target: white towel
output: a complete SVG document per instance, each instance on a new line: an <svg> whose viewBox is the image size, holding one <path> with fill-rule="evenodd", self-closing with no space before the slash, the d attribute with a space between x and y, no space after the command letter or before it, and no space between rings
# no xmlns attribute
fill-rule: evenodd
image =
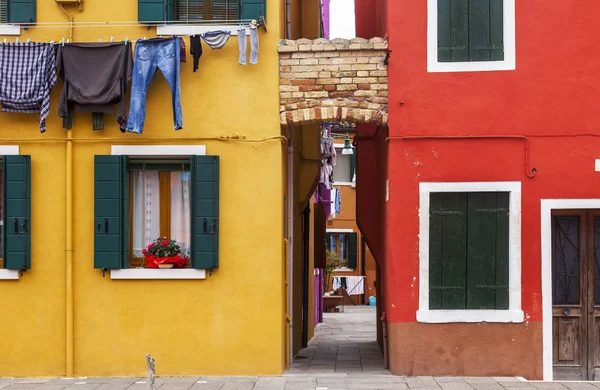
<svg viewBox="0 0 600 390"><path fill-rule="evenodd" d="M341 282L341 278L346 278L346 283L347 287L346 290L349 295L360 295L364 294L364 282L365 276L333 276L333 289L335 290L342 287Z"/></svg>

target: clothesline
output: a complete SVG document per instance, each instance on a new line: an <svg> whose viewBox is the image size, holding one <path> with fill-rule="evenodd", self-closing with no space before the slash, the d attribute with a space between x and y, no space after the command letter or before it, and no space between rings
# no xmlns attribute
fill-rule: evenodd
<svg viewBox="0 0 600 390"><path fill-rule="evenodd" d="M200 20L196 21L152 21L140 23L138 20L130 21L125 21L103 22L99 21L63 22L38 22L11 24L5 24L11 26L19 26L31 28L40 28L83 27L155 27L168 25L169 26L193 25L204 26L209 26L213 25L220 26L224 25L228 26L248 24L257 20L253 19L222 19L224 20L204 21ZM256 23L259 25L264 25L264 19L262 18Z"/></svg>

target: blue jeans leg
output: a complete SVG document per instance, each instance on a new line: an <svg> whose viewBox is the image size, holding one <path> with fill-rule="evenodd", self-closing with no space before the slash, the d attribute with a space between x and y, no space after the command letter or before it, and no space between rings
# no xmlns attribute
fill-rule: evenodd
<svg viewBox="0 0 600 390"><path fill-rule="evenodd" d="M172 96L173 113L174 121L174 129L179 130L183 128L180 92L180 45L179 38L165 42L160 42L158 48L158 67L163 74L171 90Z"/></svg>
<svg viewBox="0 0 600 390"><path fill-rule="evenodd" d="M135 46L134 55L134 63L131 88L130 107L127 127L127 131L141 134L144 126L146 111L146 95L148 87L157 69L156 52L155 46L148 42L138 40Z"/></svg>

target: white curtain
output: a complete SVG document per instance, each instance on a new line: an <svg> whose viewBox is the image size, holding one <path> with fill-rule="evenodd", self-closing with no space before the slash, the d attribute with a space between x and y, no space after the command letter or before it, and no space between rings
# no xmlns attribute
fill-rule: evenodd
<svg viewBox="0 0 600 390"><path fill-rule="evenodd" d="M171 218L170 239L176 240L181 247L184 256L189 256L190 240L190 172L170 172L170 178Z"/></svg>
<svg viewBox="0 0 600 390"><path fill-rule="evenodd" d="M137 258L143 257L142 249L146 247L154 240L160 236L160 223L159 172L133 172L133 256Z"/></svg>

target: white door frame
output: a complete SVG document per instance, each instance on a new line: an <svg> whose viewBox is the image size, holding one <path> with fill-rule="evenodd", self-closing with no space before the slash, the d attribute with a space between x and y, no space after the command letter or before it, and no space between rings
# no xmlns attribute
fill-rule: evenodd
<svg viewBox="0 0 600 390"><path fill-rule="evenodd" d="M541 266L542 288L542 307L543 341L543 381L553 381L552 320L552 221L551 216L552 210L565 209L600 209L600 199L541 199L541 238L542 262Z"/></svg>

